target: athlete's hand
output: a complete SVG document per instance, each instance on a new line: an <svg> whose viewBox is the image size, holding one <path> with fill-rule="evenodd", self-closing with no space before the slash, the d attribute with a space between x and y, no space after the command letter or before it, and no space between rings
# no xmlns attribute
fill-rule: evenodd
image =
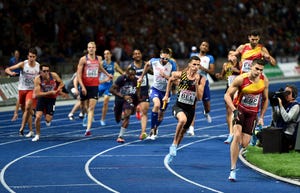
<svg viewBox="0 0 300 193"><path fill-rule="evenodd" d="M236 121L240 119L238 117L239 113L239 112L236 108L233 112L233 120Z"/></svg>
<svg viewBox="0 0 300 193"><path fill-rule="evenodd" d="M16 121L18 118L18 113L14 113L13 117L12 117L11 121Z"/></svg>

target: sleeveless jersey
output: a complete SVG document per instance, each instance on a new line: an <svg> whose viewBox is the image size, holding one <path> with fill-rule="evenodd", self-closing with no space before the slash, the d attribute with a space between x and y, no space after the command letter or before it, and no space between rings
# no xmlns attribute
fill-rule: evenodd
<svg viewBox="0 0 300 193"><path fill-rule="evenodd" d="M138 78L142 75L144 68L145 64L143 61L142 64L140 68L134 65L134 63L129 64L129 67L134 68L136 71L136 77ZM143 87L147 88L147 91L149 86L148 74L146 73L143 78L141 85L141 89L145 88Z"/></svg>
<svg viewBox="0 0 300 193"><path fill-rule="evenodd" d="M229 62L225 63L225 70L224 68L225 72L225 79L227 80L228 84L229 87L233 81L238 74L234 72L233 73L232 67L233 69L234 65L232 62Z"/></svg>
<svg viewBox="0 0 300 193"><path fill-rule="evenodd" d="M57 88L57 82L54 80L52 75L50 71L49 75L49 77L50 75L49 80L46 80L41 77L43 76L40 76L40 78L41 84L40 82L41 91L45 92L52 91L56 90ZM45 96L45 98L55 98L58 96L56 95L53 95L49 96Z"/></svg>
<svg viewBox="0 0 300 193"><path fill-rule="evenodd" d="M250 44L248 42L248 45L247 43L241 53L241 58L242 66L241 71L242 73L247 72L249 72L252 64L252 62L254 59L258 59L262 58L262 56L261 51L263 46L260 44L258 44L253 50Z"/></svg>
<svg viewBox="0 0 300 193"><path fill-rule="evenodd" d="M136 76L134 80L130 80L126 75L120 75L116 80L114 84L116 84L119 88L119 92L123 95L128 95L132 97L134 99L132 100L137 100L136 90L137 84L137 80ZM114 96L119 100L123 100L124 99L118 96Z"/></svg>
<svg viewBox="0 0 300 193"><path fill-rule="evenodd" d="M103 62L103 67L109 74L114 75L115 70L114 69L115 62L111 61L112 62L108 63L107 62L105 59ZM100 75L100 76L99 80L101 81L107 78L107 75L101 72ZM103 83L101 84L106 84L110 85L112 83L112 79L111 81Z"/></svg>
<svg viewBox="0 0 300 193"><path fill-rule="evenodd" d="M178 104L182 104L190 106L193 108L195 108L195 106L197 98L195 81L193 80L189 80L187 77L187 72L185 71L183 71L180 78L180 82L177 88L177 102Z"/></svg>
<svg viewBox="0 0 300 193"><path fill-rule="evenodd" d="M161 64L160 59L161 58L152 58L150 61L150 65L152 66L153 70L153 85L151 86L160 91L166 91L166 88L168 80L160 75L160 72L163 72L165 75L170 76L172 71L176 71L176 63L174 63L174 61L169 60L167 64L163 65Z"/></svg>
<svg viewBox="0 0 300 193"><path fill-rule="evenodd" d="M214 62L214 57L211 55L207 55L203 56L199 56L200 60L201 60L200 62L201 66L202 66L207 69L209 69L210 64L213 64ZM200 74L203 76L207 78L207 74L208 74L207 72L203 71L200 70Z"/></svg>
<svg viewBox="0 0 300 193"><path fill-rule="evenodd" d="M84 85L87 86L98 86L99 84L99 64L100 66L97 55L95 59L90 59L89 60L88 55L86 55L86 63L84 64L82 76L82 80Z"/></svg>
<svg viewBox="0 0 300 193"><path fill-rule="evenodd" d="M19 81L18 90L33 90L34 88L34 78L39 75L40 64L37 62L35 62L35 66L33 67L30 66L28 60L25 60L24 62L24 66L22 70L21 69L20 74Z"/></svg>
<svg viewBox="0 0 300 193"><path fill-rule="evenodd" d="M248 74L249 73L245 73L241 75L243 78L243 82L238 92L237 101L237 105L249 111L256 112L256 114L259 110L259 108L261 97L261 96L265 88L264 79L265 78L263 74L259 77L259 80L255 83L254 83L249 79Z"/></svg>

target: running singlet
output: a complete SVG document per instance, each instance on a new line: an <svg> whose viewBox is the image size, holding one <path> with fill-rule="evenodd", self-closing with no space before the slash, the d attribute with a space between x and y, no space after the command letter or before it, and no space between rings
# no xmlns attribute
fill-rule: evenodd
<svg viewBox="0 0 300 193"><path fill-rule="evenodd" d="M253 50L250 44L248 42L248 45L247 43L241 53L241 58L242 66L241 71L242 73L247 72L249 72L252 64L252 62L254 59L258 59L262 58L262 56L261 51L263 46L260 44L258 44Z"/></svg>
<svg viewBox="0 0 300 193"><path fill-rule="evenodd" d="M136 77L138 78L142 75L144 68L145 63L143 61L141 67L142 68L139 68L132 63L129 65L129 67L134 68L136 71ZM149 85L148 78L148 74L146 73L143 78L142 82L141 83L141 87L147 87L148 90Z"/></svg>
<svg viewBox="0 0 300 193"><path fill-rule="evenodd" d="M200 60L200 62L201 66L205 68L205 69L209 69L210 64L213 64L214 62L214 57L211 55L206 55L204 56L199 56ZM208 73L204 71L200 70L199 70L201 75L205 77L207 77L207 75Z"/></svg>
<svg viewBox="0 0 300 193"><path fill-rule="evenodd" d="M196 93L196 88L195 81L193 80L189 80L187 77L187 72L185 71L183 71L181 75L180 82L177 88L177 92L178 94L177 99L177 103L179 103L187 105L193 107L191 108L195 108L196 100L197 100Z"/></svg>
<svg viewBox="0 0 300 193"><path fill-rule="evenodd" d="M238 92L237 105L249 111L256 112L256 114L259 110L259 108L261 97L261 96L265 88L264 78L265 78L263 74L260 76L259 80L255 83L254 83L249 79L248 74L249 73L245 73L241 75L243 78L243 82Z"/></svg>
<svg viewBox="0 0 300 193"><path fill-rule="evenodd" d="M160 75L160 72L163 72L165 75L170 76L172 71L176 71L176 65L173 61L169 60L167 64L163 65L161 64L160 59L161 58L152 58L150 61L150 65L152 66L153 70L153 84L152 86L156 89L160 91L166 91L166 88L168 80Z"/></svg>
<svg viewBox="0 0 300 193"><path fill-rule="evenodd" d="M116 80L114 84L116 84L119 88L119 92L123 95L127 95L131 96L133 100L137 100L136 89L137 84L137 80L136 76L134 80L130 80L126 75L120 75ZM122 100L124 99L116 95L116 99Z"/></svg>
<svg viewBox="0 0 300 193"><path fill-rule="evenodd" d="M20 74L19 81L18 90L33 90L34 88L34 78L39 75L39 71L40 65L38 62L35 62L35 66L33 67L30 66L27 59L24 62L24 66L22 70L21 69Z"/></svg>
<svg viewBox="0 0 300 193"><path fill-rule="evenodd" d="M55 80L54 80L52 75L50 71L49 75L49 77L50 75L49 80L46 80L41 77L43 76L40 76L40 78L41 84L40 82L41 91L46 92L50 91L54 91L57 87L57 84ZM56 95L48 95L50 96L45 96L45 98L55 98L58 96Z"/></svg>
<svg viewBox="0 0 300 193"><path fill-rule="evenodd" d="M87 86L98 86L99 84L99 64L100 66L97 55L95 59L90 59L89 60L88 55L86 55L86 63L84 64L82 76L82 80L84 85Z"/></svg>
<svg viewBox="0 0 300 193"><path fill-rule="evenodd" d="M105 59L103 62L103 67L109 74L114 75L114 66L115 62L112 61L108 64ZM107 75L101 72L100 75L100 81L101 81L107 78ZM112 82L112 80L109 81L101 84L106 84L110 85Z"/></svg>

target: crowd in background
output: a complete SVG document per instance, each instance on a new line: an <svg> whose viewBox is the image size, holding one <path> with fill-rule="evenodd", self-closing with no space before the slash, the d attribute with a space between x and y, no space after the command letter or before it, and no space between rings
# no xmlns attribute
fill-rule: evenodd
<svg viewBox="0 0 300 193"><path fill-rule="evenodd" d="M300 47L299 26L300 18L300 1L286 0L271 1L249 0L236 0L230 1L224 0L196 1L188 0L184 1L162 0L128 0L124 1L110 0L83 1L79 0L42 1L37 0L0 0L0 23L1 27L0 40L0 49L3 56L10 56L16 48L20 50L21 54L26 54L29 47L33 46L37 47L39 60L53 63L67 60L81 55L88 41L95 41L97 45L97 53L102 54L104 49L110 49L118 61L131 59L131 55L134 48L140 48L146 60L158 54L160 48L171 47L175 58L188 58L192 46L199 46L201 40L207 40L210 44L210 53L216 57L226 57L228 50L247 41L247 32L252 28L260 29L262 34L261 41L274 57L290 55L295 56L299 53Z"/></svg>

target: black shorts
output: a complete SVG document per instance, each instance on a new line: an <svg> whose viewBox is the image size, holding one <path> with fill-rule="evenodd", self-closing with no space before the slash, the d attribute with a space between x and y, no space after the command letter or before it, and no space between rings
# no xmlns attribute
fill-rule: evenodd
<svg viewBox="0 0 300 193"><path fill-rule="evenodd" d="M93 99L98 100L98 86L86 86L87 95L86 93L85 97L82 93L82 91L80 91L80 100L83 101L90 99Z"/></svg>
<svg viewBox="0 0 300 193"><path fill-rule="evenodd" d="M36 111L41 111L45 114L52 115L52 117L55 111L55 106L56 98L49 98L41 97L39 98L38 99L37 104Z"/></svg>
<svg viewBox="0 0 300 193"><path fill-rule="evenodd" d="M172 112L174 117L177 119L177 114L180 112L184 112L187 118L187 121L185 125L184 124L184 129L188 129L190 126L193 120L195 113L195 106L194 108L189 105L180 105L179 103L175 103L175 104L172 108Z"/></svg>

